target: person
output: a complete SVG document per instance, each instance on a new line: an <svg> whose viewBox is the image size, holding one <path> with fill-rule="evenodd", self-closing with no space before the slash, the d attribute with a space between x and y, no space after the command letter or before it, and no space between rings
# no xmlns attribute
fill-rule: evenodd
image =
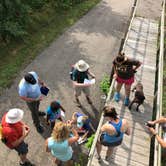
<svg viewBox="0 0 166 166"><path fill-rule="evenodd" d="M63 162L64 162L66 166L68 166L73 165L72 161L72 157L73 151L71 145L76 142L77 142L78 138L79 138L78 134L75 129L70 126L72 125L62 122L56 122L52 134L52 136L47 139L46 142L46 151L51 153L55 158L55 162L58 166L59 165ZM70 131L72 132L73 136L71 137L69 137Z"/></svg>
<svg viewBox="0 0 166 166"><path fill-rule="evenodd" d="M98 157L98 161L100 162L101 161L101 157L100 155L102 147L102 145L108 147L105 158L106 161L109 161L111 155L112 155L114 148L122 143L124 135L124 133L128 135L130 135L130 128L128 123L127 120L119 118L117 113L114 107L112 107L109 105L103 108L104 113L104 117L105 117L109 120L101 127L101 131L100 140L98 140L96 145Z"/></svg>
<svg viewBox="0 0 166 166"><path fill-rule="evenodd" d="M91 125L89 117L83 114L78 112L74 112L72 116L72 120L70 122L72 125L75 124L77 125L77 131L80 137L78 143L80 143L80 144L86 141L88 136L89 135L90 135L92 130L94 130L92 124Z"/></svg>
<svg viewBox="0 0 166 166"><path fill-rule="evenodd" d="M3 115L1 123L2 129L2 141L7 147L16 151L17 151L18 154L20 158L20 166L30 166L34 165L27 159L28 148L28 144L24 142L24 140L28 135L30 131L30 129L26 124L21 121L23 117L24 112L20 109L16 108L12 108L14 109L11 109L6 113Z"/></svg>
<svg viewBox="0 0 166 166"><path fill-rule="evenodd" d="M81 95L81 91L82 93L83 91L86 96L86 98L89 104L92 104L92 102L90 98L90 91L89 87L91 86L91 83L84 83L85 78L86 79L89 79L89 75L93 78L95 78L95 76L91 71L90 73L89 66L84 60L80 60L75 64L72 78L73 82L73 84L75 91L75 98L77 103L80 104L79 98L77 98Z"/></svg>
<svg viewBox="0 0 166 166"><path fill-rule="evenodd" d="M54 102L53 100L48 108L47 107L46 114L47 114L46 119L48 126L50 123L52 130L54 127L56 119L61 120L59 121L63 121L61 114L62 114L61 111L61 110L65 113L66 111L65 110L60 103L60 101L56 100Z"/></svg>
<svg viewBox="0 0 166 166"><path fill-rule="evenodd" d="M138 67L139 68L141 64L141 62L140 61L132 59L130 59L124 55L126 54L124 53L119 53L119 55L113 60L113 64L114 76L112 76L116 79L117 83L115 92L114 97L114 99L117 103L120 99L120 91L123 84L124 84L125 88L125 96L124 105L127 106L129 105L129 99L131 86L134 81L134 75Z"/></svg>
<svg viewBox="0 0 166 166"><path fill-rule="evenodd" d="M162 117L158 119L153 121L148 121L148 124L152 125L149 127L147 126L148 129L152 135L156 138L158 142L161 146L161 147L165 149L166 147L166 139L165 133L164 135L165 137L163 138L160 137L154 128L155 124L158 124L156 123L163 125L165 128L166 122L166 118L164 117Z"/></svg>
<svg viewBox="0 0 166 166"><path fill-rule="evenodd" d="M34 124L36 128L39 133L42 133L44 130L43 126L40 123L39 116L44 116L45 114L44 112L40 112L39 109L40 102L42 99L43 98L41 93L40 88L42 86L46 86L43 81L40 80L36 72L32 71L25 74L25 75L20 82L18 88L19 95L22 100L26 101L26 103L31 112L32 117L33 121Z"/></svg>

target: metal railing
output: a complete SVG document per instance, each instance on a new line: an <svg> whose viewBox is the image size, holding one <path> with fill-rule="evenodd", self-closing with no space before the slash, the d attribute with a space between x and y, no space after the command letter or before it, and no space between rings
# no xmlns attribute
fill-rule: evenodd
<svg viewBox="0 0 166 166"><path fill-rule="evenodd" d="M159 119L162 115L162 104L163 88L163 65L164 49L164 27L165 11L165 0L163 0L163 7L161 15L161 19L160 32L160 50L159 55L158 72L158 77L157 94L157 100L156 115L156 119ZM157 140L158 139L155 139L154 154L154 161L153 165L156 166L160 166L161 164L161 147ZM162 136L162 132L161 127L159 124L156 124L156 131L159 135L160 137Z"/></svg>
<svg viewBox="0 0 166 166"><path fill-rule="evenodd" d="M92 146L90 150L88 158L88 162L87 166L91 166L92 161L94 154L96 146L97 141L100 133L100 130L104 120L103 112L102 112L98 127L96 132L95 135ZM134 1L131 12L129 20L130 20L129 23L128 29L127 30L124 36L124 41L122 47L122 51L124 51L124 48L126 44L127 38L128 40L128 35L131 28L131 25L135 16L137 3L137 0L134 0ZM106 105L110 102L111 94L112 94L115 82L115 79L113 78L111 85L109 89L109 92L108 92L105 104Z"/></svg>

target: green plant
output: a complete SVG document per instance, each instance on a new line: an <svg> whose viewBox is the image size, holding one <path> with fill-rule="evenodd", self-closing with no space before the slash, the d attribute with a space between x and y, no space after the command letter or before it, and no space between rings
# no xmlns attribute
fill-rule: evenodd
<svg viewBox="0 0 166 166"><path fill-rule="evenodd" d="M92 145L95 135L96 134L92 134L91 137L89 137L86 144L84 145L89 149L90 149Z"/></svg>
<svg viewBox="0 0 166 166"><path fill-rule="evenodd" d="M110 85L110 80L108 75L104 75L104 76L101 82L100 83L100 88L102 92L106 95L108 94Z"/></svg>

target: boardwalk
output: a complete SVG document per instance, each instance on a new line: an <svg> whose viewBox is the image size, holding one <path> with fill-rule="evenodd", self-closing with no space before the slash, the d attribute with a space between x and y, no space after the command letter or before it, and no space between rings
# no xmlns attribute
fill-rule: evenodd
<svg viewBox="0 0 166 166"><path fill-rule="evenodd" d="M155 82L156 60L157 47L158 29L158 22L152 20L139 17L135 17L132 24L127 42L125 46L125 52L129 57L139 59L143 64L141 68L138 71L136 75L136 81L140 80L144 86L144 91L146 98L144 105L140 107L140 112L136 112L134 105L131 111L123 105L123 100L124 96L123 96L122 100L118 103L111 101L111 103L117 110L120 116L126 118L130 123L132 129L131 136L125 136L124 141L121 146L116 149L109 164L104 159L106 151L105 146L102 150L101 154L103 161L99 164L95 156L93 158L92 166L102 165L104 166L108 165L131 166L149 166L150 144L150 137L145 127L144 123L152 118L153 101L154 95ZM125 93L122 89L122 96ZM131 98L134 96L131 94Z"/></svg>

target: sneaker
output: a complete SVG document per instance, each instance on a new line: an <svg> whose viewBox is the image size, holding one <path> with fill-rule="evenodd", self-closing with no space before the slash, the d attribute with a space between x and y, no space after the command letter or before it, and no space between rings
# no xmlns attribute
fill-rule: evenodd
<svg viewBox="0 0 166 166"><path fill-rule="evenodd" d="M114 96L114 100L117 102L119 102L120 98L120 93L116 92L115 92Z"/></svg>
<svg viewBox="0 0 166 166"><path fill-rule="evenodd" d="M45 116L47 114L44 112L39 111L38 114L40 116Z"/></svg>
<svg viewBox="0 0 166 166"><path fill-rule="evenodd" d="M44 129L42 125L40 125L37 127L36 128L39 133L43 133L44 131Z"/></svg>
<svg viewBox="0 0 166 166"><path fill-rule="evenodd" d="M127 106L129 105L129 98L127 96L124 101L124 105Z"/></svg>

